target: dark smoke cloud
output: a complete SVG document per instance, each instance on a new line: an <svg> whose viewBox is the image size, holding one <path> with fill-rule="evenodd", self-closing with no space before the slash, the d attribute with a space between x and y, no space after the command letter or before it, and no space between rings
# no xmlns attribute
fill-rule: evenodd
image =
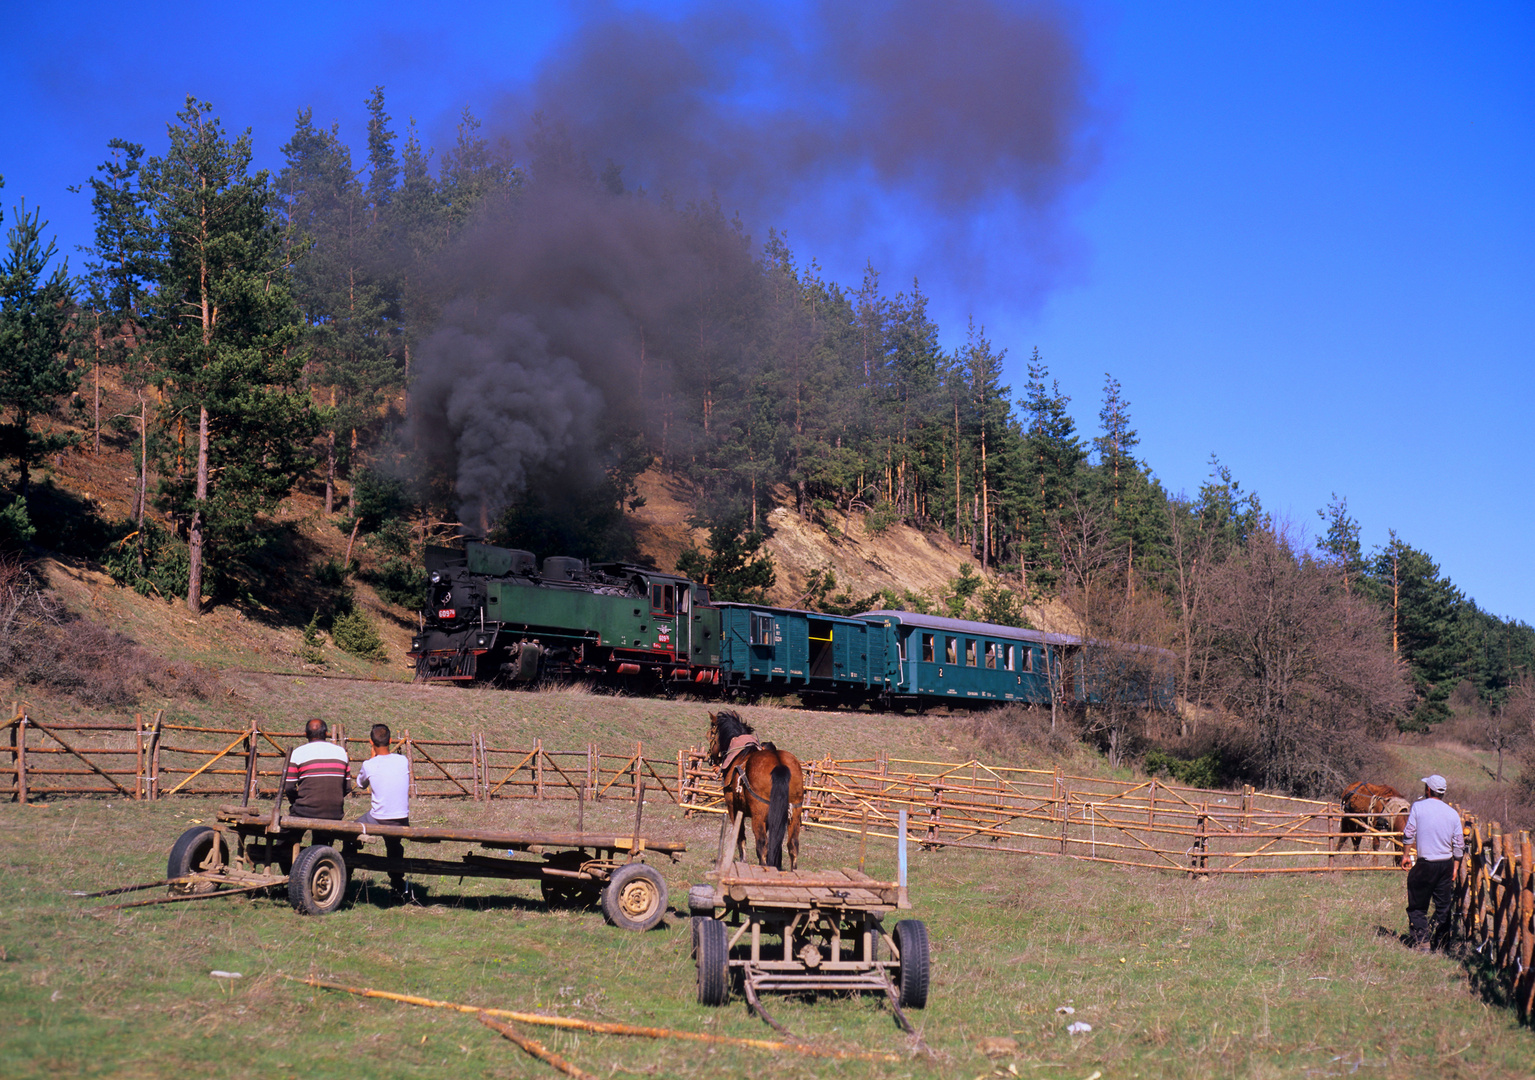
<svg viewBox="0 0 1535 1080"><path fill-rule="evenodd" d="M902 0L892 4L819 4L805 8L709 7L684 20L669 20L647 13L616 14L590 22L542 71L531 94L513 105L518 117L539 113L559 120L596 163L611 158L639 183L684 194L718 192L726 205L759 222L781 208L819 197L819 185L855 178L916 197L927 212L957 218L1001 198L1030 213L1045 212L1065 188L1083 177L1092 161L1090 91L1071 25L1051 8L974 0Z"/></svg>
<svg viewBox="0 0 1535 1080"><path fill-rule="evenodd" d="M643 343L658 351L685 326L701 274L717 282L750 271L750 252L702 243L685 216L662 210L654 196L664 194L679 204L712 197L759 234L792 211L811 247L858 245L855 263L882 250L882 229L915 236L925 280L1006 282L1015 303L1035 301L1055 274L1062 196L1085 177L1092 163L1096 117L1072 25L1052 8L973 0L900 0L894 4L706 5L680 19L596 6L525 91L508 97L488 125L531 149L533 182L516 214L486 213L447 260L450 289L458 296L422 353L418 421L452 433L463 521L498 511L541 463L595 462L605 413L639 400ZM597 198L590 174L611 162L621 167L624 184L651 192L652 198Z"/></svg>
<svg viewBox="0 0 1535 1080"><path fill-rule="evenodd" d="M544 463L561 464L572 447L588 447L593 441L593 423L603 407L603 397L571 359L558 353L528 316L512 313L481 317L467 301L458 301L445 315L443 323L423 344L421 374L416 386L417 420L425 433L451 433L456 469L456 489L465 523L475 525L482 509L489 515L505 505L523 488L528 469Z"/></svg>

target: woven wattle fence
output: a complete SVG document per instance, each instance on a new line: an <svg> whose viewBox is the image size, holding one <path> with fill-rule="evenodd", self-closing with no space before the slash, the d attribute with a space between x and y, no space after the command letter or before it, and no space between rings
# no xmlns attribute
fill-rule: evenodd
<svg viewBox="0 0 1535 1080"><path fill-rule="evenodd" d="M1497 822L1483 823L1466 818L1466 853L1456 882L1454 931L1472 948L1508 992L1520 1014L1528 1022L1535 1007L1535 856L1529 831L1505 834Z"/></svg>

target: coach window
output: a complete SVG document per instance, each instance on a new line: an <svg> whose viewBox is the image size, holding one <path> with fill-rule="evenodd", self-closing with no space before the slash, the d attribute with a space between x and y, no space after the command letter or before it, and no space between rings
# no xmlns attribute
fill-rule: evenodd
<svg viewBox="0 0 1535 1080"><path fill-rule="evenodd" d="M958 664L958 640L953 637L946 637L946 663L951 664Z"/></svg>
<svg viewBox="0 0 1535 1080"><path fill-rule="evenodd" d="M997 643L987 641L984 647L985 667L989 669L996 669L997 665Z"/></svg>
<svg viewBox="0 0 1535 1080"><path fill-rule="evenodd" d="M898 660L904 663L907 659L907 643L905 637L899 637L897 641L897 646Z"/></svg>
<svg viewBox="0 0 1535 1080"><path fill-rule="evenodd" d="M754 645L770 645L774 643L774 623L771 616L752 612L750 616L750 643Z"/></svg>
<svg viewBox="0 0 1535 1080"><path fill-rule="evenodd" d="M1015 656L1015 648L1013 644L1008 643L1003 645L1003 666L1005 670L1014 670Z"/></svg>
<svg viewBox="0 0 1535 1080"><path fill-rule="evenodd" d="M965 659L966 666L973 667L977 667L977 644L975 639L966 639L965 651L966 661Z"/></svg>
<svg viewBox="0 0 1535 1080"><path fill-rule="evenodd" d="M1033 670L1033 660L1034 650L1031 648L1026 648L1022 650L1022 666L1021 670L1026 673L1031 673Z"/></svg>
<svg viewBox="0 0 1535 1080"><path fill-rule="evenodd" d="M931 663L935 661L934 638L932 634L921 634L921 658L922 662Z"/></svg>

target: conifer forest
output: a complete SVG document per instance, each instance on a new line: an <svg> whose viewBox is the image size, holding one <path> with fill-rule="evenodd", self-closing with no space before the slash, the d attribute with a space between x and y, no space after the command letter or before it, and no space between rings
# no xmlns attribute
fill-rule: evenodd
<svg viewBox="0 0 1535 1080"><path fill-rule="evenodd" d="M1481 609L1405 536L1366 551L1345 497L1320 490L1315 521L1278 521L1217 457L1197 492L1168 492L1139 452L1132 391L1104 372L1100 401L1071 401L1040 352L1010 357L973 322L945 349L919 281L889 282L870 264L859 281L835 282L776 228L753 236L728 205L635 184L616 161L588 160L558 123L537 123L525 145L494 136L466 109L450 146L426 146L415 125L392 116L382 87L365 100L366 145L351 145L305 110L282 145L279 171L255 168L251 137L195 97L158 132L123 132L81 184L94 207L95 243L82 253L60 252L46 229L47 208L6 203L7 244L0 268L0 446L4 461L0 548L27 558L52 550L94 560L123 585L201 613L209 604L259 602L284 531L272 512L294 490L315 492L337 531L388 555L369 570L381 596L414 606L424 546L468 534L539 553L612 560L638 557L629 518L642 502L635 479L652 468L689 485L710 550L685 552L683 571L711 575L722 598L759 548L768 510L781 505L832 534L855 526L875 534L900 523L960 545L977 563L944 595L849 596L824 582L801 605L841 613L893 605L1023 626L1027 608L1056 604L1085 633L1173 649L1183 713L1174 726L1187 760L1217 761L1224 778L1329 794L1369 741L1435 729L1466 704L1512 748L1535 720L1535 629ZM113 444L134 463L134 509L124 521L106 518L41 477L54 455L85 451ZM1151 743L1112 717L1093 719L1083 737L1131 754ZM133 407L103 416L92 385L103 370L132 392ZM318 579L355 572L351 565L304 569Z"/></svg>

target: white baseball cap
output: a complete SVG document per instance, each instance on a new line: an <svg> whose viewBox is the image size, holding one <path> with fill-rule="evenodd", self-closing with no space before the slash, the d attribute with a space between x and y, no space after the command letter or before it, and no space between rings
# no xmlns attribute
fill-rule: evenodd
<svg viewBox="0 0 1535 1080"><path fill-rule="evenodd" d="M1447 784L1445 778L1438 774L1431 774L1420 781L1427 786L1429 790L1437 794L1444 794L1447 788Z"/></svg>

